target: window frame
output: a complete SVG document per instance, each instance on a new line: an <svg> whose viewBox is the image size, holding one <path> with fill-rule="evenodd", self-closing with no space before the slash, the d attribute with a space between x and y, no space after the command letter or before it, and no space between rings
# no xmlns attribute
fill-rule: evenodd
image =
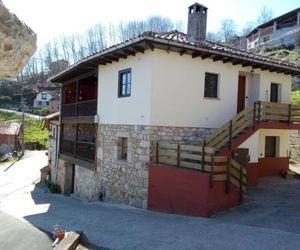
<svg viewBox="0 0 300 250"><path fill-rule="evenodd" d="M47 93L41 93L41 100L47 100Z"/></svg>
<svg viewBox="0 0 300 250"><path fill-rule="evenodd" d="M131 96L132 82L132 72L131 68L126 68L128 69L121 70L119 71L118 76L118 98L128 97ZM125 84L122 83L123 77L123 75L127 75L129 73L130 75L130 82L127 82L127 79ZM124 84L125 86L125 94L122 94L123 86ZM128 86L130 86L130 91L129 95L127 92L128 90Z"/></svg>
<svg viewBox="0 0 300 250"><path fill-rule="evenodd" d="M121 161L128 161L128 137L118 137L117 140L118 145L117 146L117 151L118 149L117 155L117 159Z"/></svg>
<svg viewBox="0 0 300 250"><path fill-rule="evenodd" d="M219 91L220 75L218 73L206 72L205 71L204 82L204 98L213 99L219 99ZM207 75L213 75L217 76L217 81L216 92L216 96L206 96L206 84L210 82L208 82L206 81L207 77Z"/></svg>

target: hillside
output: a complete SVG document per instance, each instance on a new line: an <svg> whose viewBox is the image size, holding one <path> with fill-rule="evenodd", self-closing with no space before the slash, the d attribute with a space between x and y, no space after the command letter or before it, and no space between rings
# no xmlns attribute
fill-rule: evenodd
<svg viewBox="0 0 300 250"><path fill-rule="evenodd" d="M43 129L43 125L41 120L34 119L32 118L26 117L25 119L24 132L24 139L25 143L34 142L38 142L42 148L47 148L48 133L48 129ZM0 121L21 121L21 116L17 115L17 114L0 111Z"/></svg>
<svg viewBox="0 0 300 250"><path fill-rule="evenodd" d="M295 49L291 49L279 48L267 48L263 53L264 55L287 61L295 63L300 65L300 48Z"/></svg>

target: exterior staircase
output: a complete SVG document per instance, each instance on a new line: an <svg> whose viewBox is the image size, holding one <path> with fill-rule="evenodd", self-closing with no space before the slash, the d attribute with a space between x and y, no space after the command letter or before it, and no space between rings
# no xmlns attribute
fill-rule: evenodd
<svg viewBox="0 0 300 250"><path fill-rule="evenodd" d="M215 182L221 181L226 182L226 192L230 192L231 185L235 186L242 193L246 191L247 181L247 172L246 167L233 159L233 153L236 148L260 128L295 129L300 129L300 105L278 103L264 102L258 101L253 104L242 111L221 127L205 138L201 146L172 144L153 143L152 148L152 153L151 158L153 162L173 166L197 170L210 175L211 185Z"/></svg>

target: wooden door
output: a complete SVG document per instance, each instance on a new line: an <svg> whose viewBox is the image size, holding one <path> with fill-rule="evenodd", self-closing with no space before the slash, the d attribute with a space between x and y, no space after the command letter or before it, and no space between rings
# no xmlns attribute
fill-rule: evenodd
<svg viewBox="0 0 300 250"><path fill-rule="evenodd" d="M75 179L75 164L72 164L72 174L71 179L72 177L71 182L71 193L74 193Z"/></svg>
<svg viewBox="0 0 300 250"><path fill-rule="evenodd" d="M278 102L279 100L278 96L279 96L278 90L279 92L279 88L278 84L272 83L271 84L270 98L270 102Z"/></svg>
<svg viewBox="0 0 300 250"><path fill-rule="evenodd" d="M245 107L245 99L246 83L246 77L244 76L239 76L238 83L238 88L237 105L237 113L241 112Z"/></svg>

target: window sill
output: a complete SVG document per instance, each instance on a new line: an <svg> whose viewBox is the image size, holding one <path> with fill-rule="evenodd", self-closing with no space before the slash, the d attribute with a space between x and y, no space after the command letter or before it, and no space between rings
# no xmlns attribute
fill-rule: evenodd
<svg viewBox="0 0 300 250"><path fill-rule="evenodd" d="M205 100L221 100L221 98L217 97L216 98L214 97L204 97Z"/></svg>

